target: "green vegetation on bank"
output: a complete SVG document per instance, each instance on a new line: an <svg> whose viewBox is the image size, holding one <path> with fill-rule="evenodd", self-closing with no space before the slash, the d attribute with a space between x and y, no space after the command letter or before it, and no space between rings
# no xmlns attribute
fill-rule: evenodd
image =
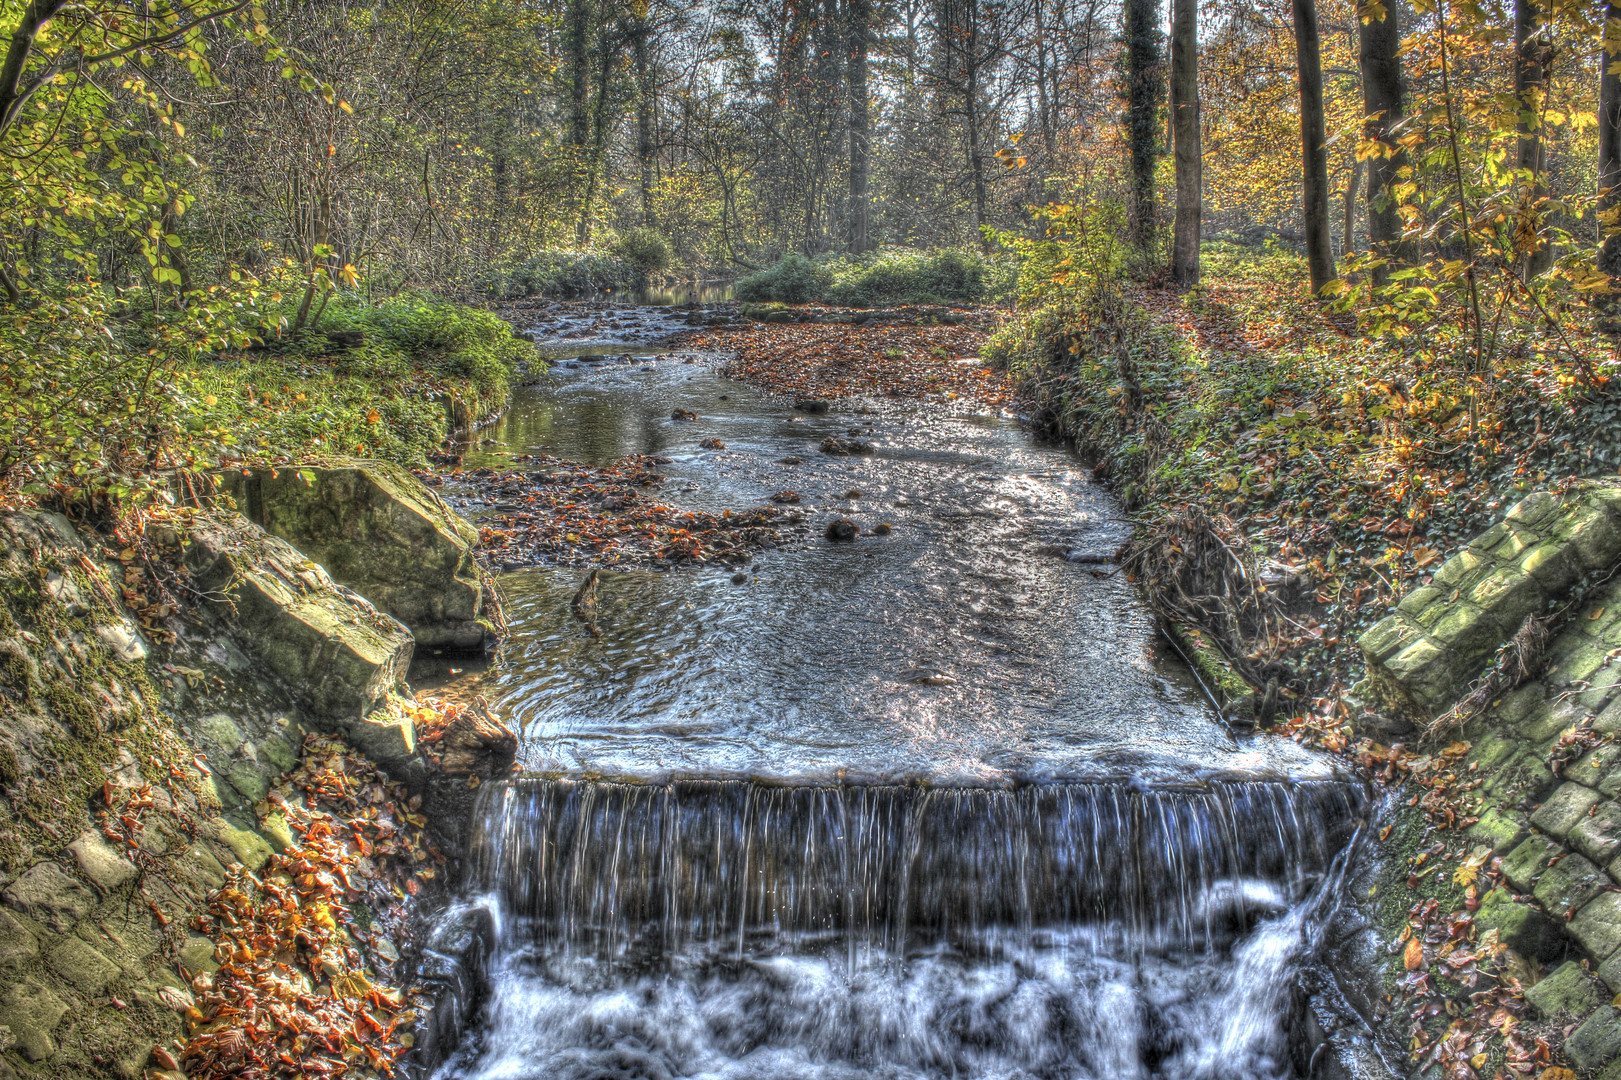
<svg viewBox="0 0 1621 1080"><path fill-rule="evenodd" d="M179 471L202 471L229 462L274 461L330 454L375 456L414 465L449 435L503 408L521 364L535 361L532 348L494 314L424 295L407 294L369 303L354 289L329 291L314 326L292 336L302 291L283 292L244 285L225 297L152 316L153 299L138 291L111 298L99 291L37 306L0 322L0 350L9 358L0 370L0 499L109 506L137 503L169 490Z"/></svg>
<svg viewBox="0 0 1621 1080"><path fill-rule="evenodd" d="M990 260L976 253L952 249L932 252L892 247L862 256L825 257L814 260L796 252L784 256L770 267L741 279L736 286L737 299L748 302L823 303L854 308L910 303L970 304L983 302L1000 294L1014 269L1004 261Z"/></svg>
<svg viewBox="0 0 1621 1080"><path fill-rule="evenodd" d="M1321 693L1355 669L1355 635L1450 551L1529 490L1571 475L1612 475L1621 463L1621 398L1585 358L1570 355L1567 330L1538 319L1504 320L1504 343L1487 377L1436 353L1444 329L1408 334L1364 333L1350 317L1336 316L1308 296L1298 255L1217 245L1207 249L1204 286L1181 296L1132 284L1077 243L1069 258L1078 272L994 336L983 355L1016 376L1042 420L1093 456L1129 506L1142 512L1143 545L1183 551L1187 587L1197 584L1201 552L1188 549L1190 520L1213 550L1225 546L1254 579L1294 577L1302 582L1289 617L1256 621L1222 647L1253 680L1274 677L1297 694ZM1150 592L1177 584L1149 580Z"/></svg>

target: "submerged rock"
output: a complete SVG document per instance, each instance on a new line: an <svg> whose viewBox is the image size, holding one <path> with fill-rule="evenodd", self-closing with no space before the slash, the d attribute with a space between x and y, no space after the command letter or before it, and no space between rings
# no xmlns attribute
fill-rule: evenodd
<svg viewBox="0 0 1621 1080"><path fill-rule="evenodd" d="M823 453L835 456L869 455L873 453L874 449L871 443L860 439L847 439L834 436L826 439L819 448Z"/></svg>
<svg viewBox="0 0 1621 1080"><path fill-rule="evenodd" d="M324 567L334 580L352 589L408 627L418 644L437 648L476 649L486 642L483 583L472 553L478 539L475 529L447 508L432 491L398 466L379 461L353 461L337 467L267 469L225 475L224 486L250 520L289 542Z"/></svg>
<svg viewBox="0 0 1621 1080"><path fill-rule="evenodd" d="M825 531L826 538L836 542L853 541L859 534L859 530L855 524L847 519L839 518L829 523Z"/></svg>

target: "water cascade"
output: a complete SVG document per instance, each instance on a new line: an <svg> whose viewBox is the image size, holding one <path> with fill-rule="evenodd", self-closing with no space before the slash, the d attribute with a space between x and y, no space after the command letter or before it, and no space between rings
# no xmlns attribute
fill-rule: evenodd
<svg viewBox="0 0 1621 1080"><path fill-rule="evenodd" d="M492 787L482 804L474 888L494 917L493 993L481 1031L444 1070L446 1077L603 1078L955 1078L1287 1077L1300 1073L1284 1038L1296 957L1308 954L1332 906L1367 803L1362 788L1339 782L1227 781L1180 789L1147 789L1119 782L1034 784L1002 789L911 786L769 786L752 782L691 780L660 784L528 779Z"/></svg>

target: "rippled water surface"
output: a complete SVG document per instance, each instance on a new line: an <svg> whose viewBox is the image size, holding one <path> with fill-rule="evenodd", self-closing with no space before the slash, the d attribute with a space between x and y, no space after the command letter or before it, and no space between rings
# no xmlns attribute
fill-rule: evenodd
<svg viewBox="0 0 1621 1080"><path fill-rule="evenodd" d="M1243 748L1229 736L1183 668L1167 659L1133 587L1107 561L1129 534L1119 510L1069 451L1034 440L1015 419L955 403L839 402L822 416L714 373L709 359L589 342L579 352L608 353L560 362L546 382L523 390L511 415L487 435L497 443L467 462L500 465L535 449L601 466L634 452L672 457L661 502L713 511L757 506L784 488L801 493L803 525L786 528L784 546L761 553L738 584L732 567L604 570L599 591L601 641L571 617L569 601L585 575L578 569L527 569L503 575L501 583L513 636L501 663L475 683L525 735L524 763L536 770L816 776L908 775L962 779L1164 768L1174 772L1304 766L1279 747ZM832 458L816 449L825 437L853 432L877 445L872 457ZM825 540L825 525L846 516L863 530L852 544ZM670 420L676 407L697 412L698 421ZM698 448L712 436L725 442L723 451Z"/></svg>

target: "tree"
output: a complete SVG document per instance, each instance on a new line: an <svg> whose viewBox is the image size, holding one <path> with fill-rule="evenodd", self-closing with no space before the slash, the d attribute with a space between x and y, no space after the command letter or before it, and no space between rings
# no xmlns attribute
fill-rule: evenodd
<svg viewBox="0 0 1621 1080"><path fill-rule="evenodd" d="M1545 270L1551 261L1551 249L1537 237L1542 219L1542 203L1547 193L1542 174L1544 169L1541 121L1546 74L1545 58L1551 46L1542 26L1542 12L1535 0L1515 0L1515 39L1514 88L1517 112L1516 127L1517 134L1516 167L1525 174L1522 218L1526 226L1519 230L1523 255L1520 268L1522 276L1528 280Z"/></svg>
<svg viewBox="0 0 1621 1080"><path fill-rule="evenodd" d="M1372 271L1376 286L1388 282L1391 261L1406 261L1403 240L1403 224L1392 188L1406 162L1405 152L1392 138L1392 129L1403 119L1405 107L1404 86L1399 50L1401 39L1395 0L1358 0L1359 34L1359 58L1363 90L1364 122L1364 152L1368 157L1367 205L1369 246L1374 255L1385 261Z"/></svg>
<svg viewBox="0 0 1621 1080"><path fill-rule="evenodd" d="M1621 278L1621 0L1606 0L1601 50L1598 122L1598 162L1599 218L1604 233L1597 260L1598 269L1609 277L1614 288L1616 279ZM1619 327L1614 316L1617 306L1613 294L1606 298L1612 332Z"/></svg>
<svg viewBox="0 0 1621 1080"><path fill-rule="evenodd" d="M1159 108L1164 96L1164 75L1161 56L1160 8L1158 0L1125 0L1125 28L1127 99L1127 136L1131 168L1131 196L1130 221L1134 242L1144 251L1152 247L1155 237L1154 175L1160 135Z"/></svg>
<svg viewBox="0 0 1621 1080"><path fill-rule="evenodd" d="M1202 204L1202 160L1198 72L1197 0L1172 0L1171 71L1171 102L1176 184L1176 207L1171 272L1172 280L1181 286L1197 285L1200 275L1200 239Z"/></svg>
<svg viewBox="0 0 1621 1080"><path fill-rule="evenodd" d="M870 249L870 200L869 183L871 156L870 107L867 74L869 40L872 16L870 0L846 0L846 13L848 44L849 140L849 197L850 201L848 246L851 252L859 254Z"/></svg>
<svg viewBox="0 0 1621 1080"><path fill-rule="evenodd" d="M1293 17L1301 111L1300 122L1303 163L1304 228L1312 292L1317 295L1336 278L1330 235L1327 153L1321 66L1321 45L1315 0L1293 0Z"/></svg>

